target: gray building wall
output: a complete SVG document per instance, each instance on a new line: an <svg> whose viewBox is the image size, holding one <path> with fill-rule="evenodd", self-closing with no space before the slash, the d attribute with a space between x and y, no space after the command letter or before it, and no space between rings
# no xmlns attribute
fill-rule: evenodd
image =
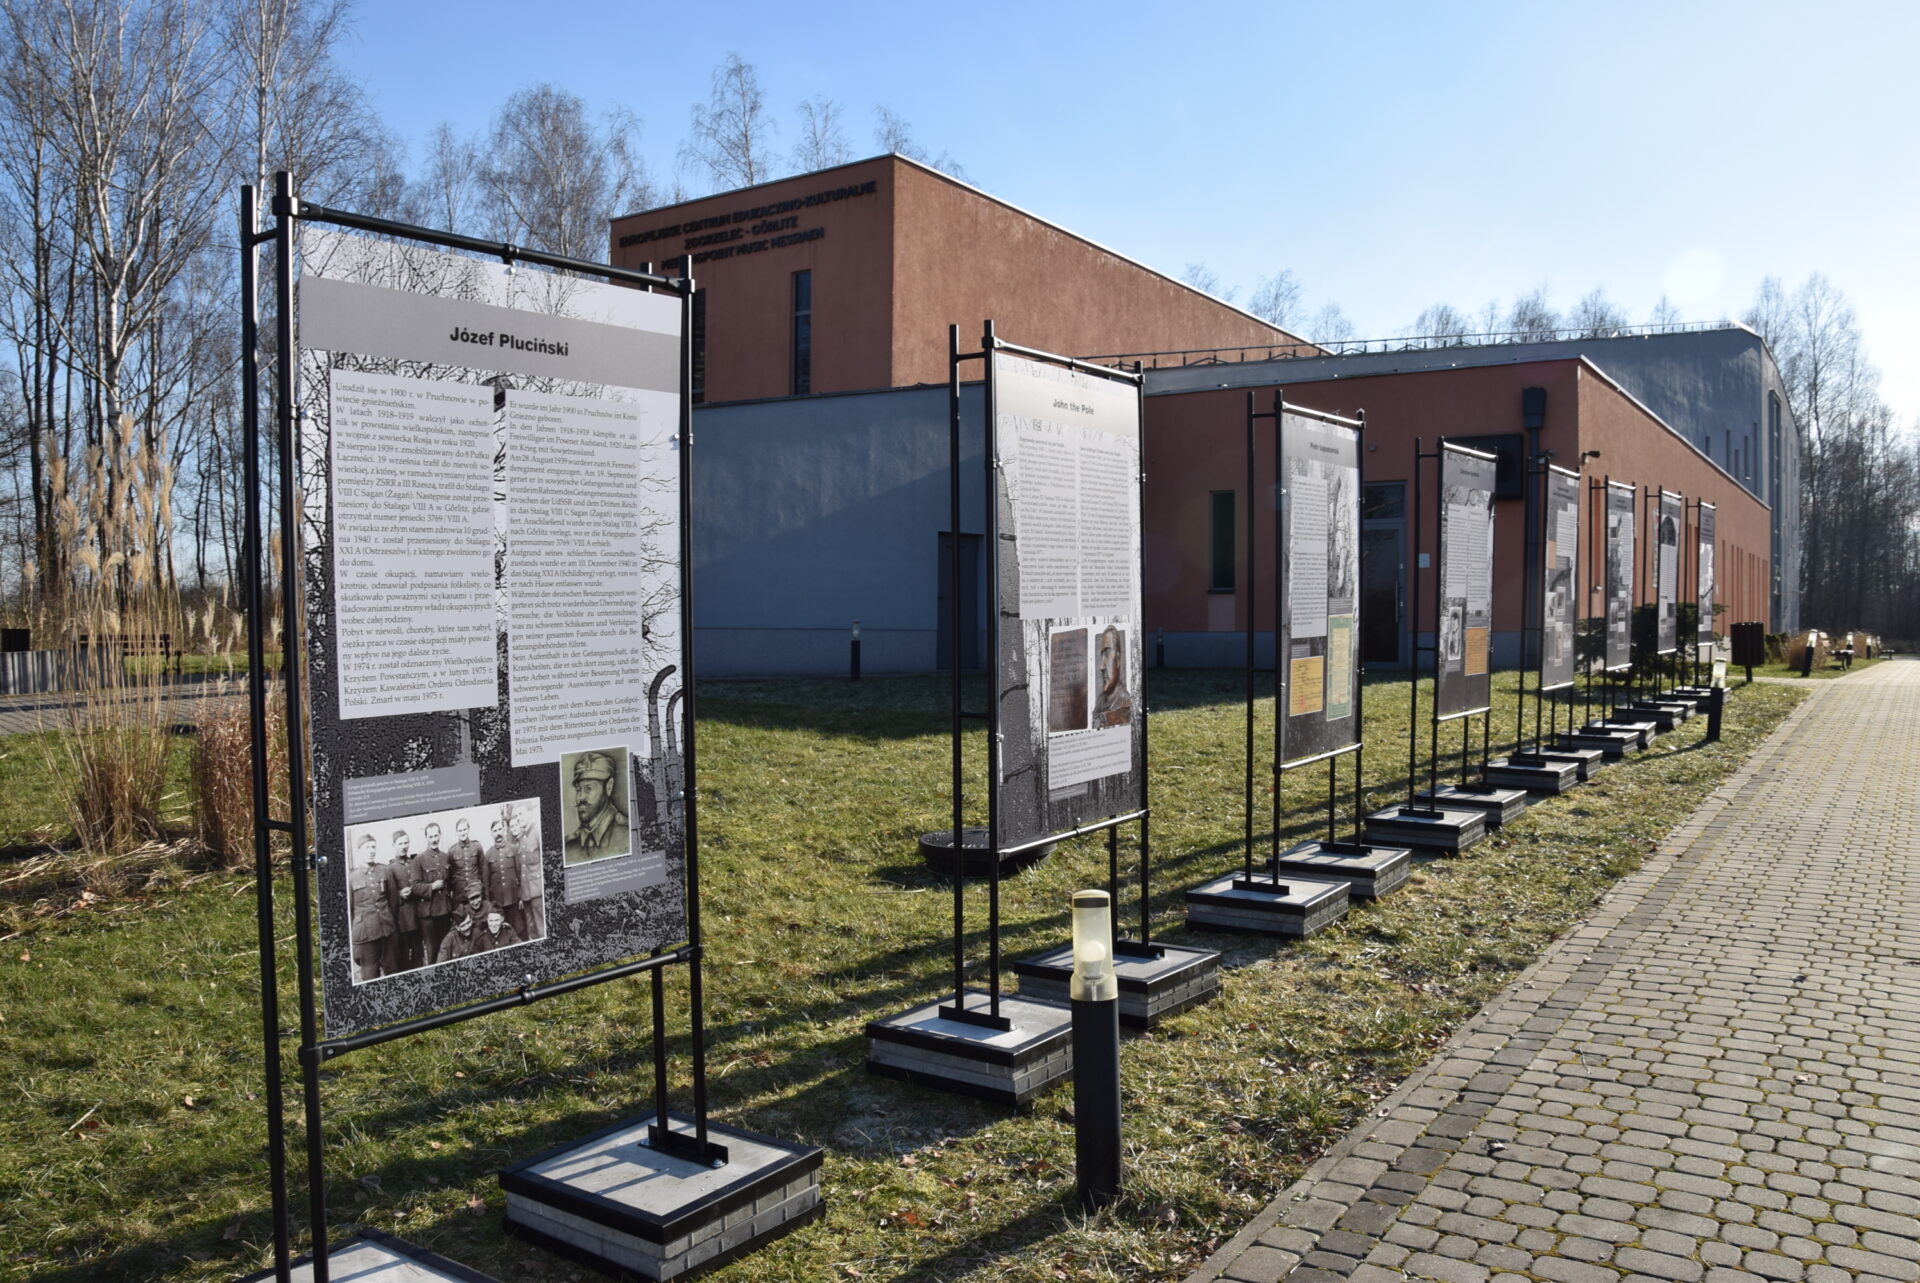
<svg viewBox="0 0 1920 1283"><path fill-rule="evenodd" d="M703 678L768 674L846 674L852 620L862 623L862 672L928 672L936 667L940 533L949 528L948 390L935 387L700 406L694 412L694 613L698 668ZM983 530L979 387L962 389L962 533Z"/></svg>
<svg viewBox="0 0 1920 1283"><path fill-rule="evenodd" d="M1778 367L1761 336L1742 325L1649 335L1425 348L1255 362L1151 368L1146 371L1148 394L1233 386L1263 386L1295 379L1302 381L1471 366L1586 357L1772 509L1774 596L1770 629L1787 632L1798 628L1802 541L1799 496L1801 442ZM1779 405L1777 433L1773 427L1774 398Z"/></svg>

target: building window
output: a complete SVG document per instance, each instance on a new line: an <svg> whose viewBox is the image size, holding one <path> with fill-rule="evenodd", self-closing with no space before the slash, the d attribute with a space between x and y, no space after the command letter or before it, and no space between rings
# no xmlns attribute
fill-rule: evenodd
<svg viewBox="0 0 1920 1283"><path fill-rule="evenodd" d="M706 386L707 328L707 291L696 289L692 299L691 316L691 396L694 403L705 402Z"/></svg>
<svg viewBox="0 0 1920 1283"><path fill-rule="evenodd" d="M792 392L796 395L809 393L811 389L811 276L810 269L793 273L792 372Z"/></svg>
<svg viewBox="0 0 1920 1283"><path fill-rule="evenodd" d="M1211 560L1210 591L1231 592L1235 587L1235 567L1236 537L1235 518L1236 496L1233 490L1211 492Z"/></svg>

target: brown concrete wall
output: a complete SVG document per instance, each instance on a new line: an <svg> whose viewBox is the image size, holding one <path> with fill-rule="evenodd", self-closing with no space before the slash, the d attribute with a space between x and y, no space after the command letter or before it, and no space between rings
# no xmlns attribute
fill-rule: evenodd
<svg viewBox="0 0 1920 1283"><path fill-rule="evenodd" d="M812 271L812 391L861 390L891 386L892 239L896 162L882 157L614 220L611 228L612 264L633 267L652 260L658 267L683 254L694 254L693 277L707 296L706 400L717 401L783 396L791 392L792 293L794 272ZM832 195L872 183L874 191L832 199ZM798 209L766 209L793 201L804 202Z"/></svg>
<svg viewBox="0 0 1920 1283"><path fill-rule="evenodd" d="M1207 586L1210 569L1210 491L1232 489L1241 525L1245 525L1245 388L1148 398L1146 417L1146 535L1148 551L1145 603L1148 627L1173 631L1234 631L1246 626L1246 575L1239 574L1230 618ZM1349 416L1364 408L1367 418L1366 482L1406 481L1410 520L1415 445L1432 452L1437 438L1521 431L1521 388L1540 385L1548 389L1546 424L1540 443L1562 460L1578 459L1573 363L1564 361L1380 376L1297 385L1285 391L1289 403ZM1519 629L1524 548L1521 500L1500 500L1495 507L1495 629ZM1260 424L1256 449L1256 629L1273 629L1273 459L1271 424ZM1436 472L1431 461L1422 467L1424 544L1432 553ZM1418 575L1422 624L1429 629L1434 588L1431 569ZM1244 530L1236 541L1236 564L1244 569L1247 552ZM1271 408L1272 388L1255 392L1262 411Z"/></svg>
<svg viewBox="0 0 1920 1283"><path fill-rule="evenodd" d="M1606 474L1643 487L1660 485L1718 503L1717 531L1727 612L1719 620L1762 618L1765 590L1768 513L1762 504L1578 359L1364 377L1297 384L1285 390L1289 403L1350 416L1363 408L1367 415L1366 481L1407 481L1411 507L1415 442L1430 452L1439 437L1521 432L1521 390L1534 385L1547 389L1546 419L1539 443L1563 466L1577 467L1584 448L1604 452L1586 470L1588 478ZM1247 390L1240 388L1148 397L1146 415L1146 626L1171 632L1237 631L1246 627L1245 438ZM1523 500L1509 498L1496 503L1495 630L1508 633L1522 628L1525 541ZM1256 449L1256 630L1274 628L1272 425L1261 424ZM1236 492L1236 591L1209 593L1211 491ZM1422 465L1422 543L1430 555L1434 547L1435 469L1430 461ZM1581 583L1592 587L1597 564L1591 501L1583 506ZM1420 628L1431 629L1434 577L1431 569L1409 576L1409 609L1417 576ZM1680 591L1681 600L1692 599L1690 552ZM1272 387L1255 390L1260 409L1271 408ZM1601 601L1589 592L1582 614L1598 614Z"/></svg>
<svg viewBox="0 0 1920 1283"><path fill-rule="evenodd" d="M1642 490L1663 488L1683 494L1689 505L1703 499L1716 504L1716 537L1721 585L1719 600L1729 608L1717 616L1716 630L1724 633L1730 622L1767 619L1770 572L1770 515L1768 509L1677 434L1668 431L1591 367L1579 366L1580 430L1584 448L1602 450L1601 457L1591 463L1588 473L1634 484ZM1682 541L1683 564L1679 597L1685 602L1693 598L1691 532ZM1651 564L1643 554L1636 572L1636 601L1654 600ZM1636 534L1648 528L1643 499Z"/></svg>
<svg viewBox="0 0 1920 1283"><path fill-rule="evenodd" d="M948 325L959 324L963 348L977 348L983 321L993 319L1002 338L1070 356L1298 342L1292 335L929 170L902 162L896 178L893 367L895 385L947 380Z"/></svg>

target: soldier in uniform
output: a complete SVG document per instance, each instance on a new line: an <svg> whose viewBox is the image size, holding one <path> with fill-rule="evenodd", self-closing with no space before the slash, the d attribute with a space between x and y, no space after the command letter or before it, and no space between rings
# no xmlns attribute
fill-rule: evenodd
<svg viewBox="0 0 1920 1283"><path fill-rule="evenodd" d="M416 859L410 852L410 837L405 830L396 830L393 835L393 854L388 866L391 884L390 900L395 929L394 945L397 970L412 970L423 964L423 958L418 933L419 917L415 901L414 870ZM436 845L433 828L429 826L429 842Z"/></svg>
<svg viewBox="0 0 1920 1283"><path fill-rule="evenodd" d="M523 939L540 939L545 937L543 849L533 830L533 818L536 813L530 806L515 808L510 821L512 848L517 863L519 888L523 898L520 906L524 928Z"/></svg>
<svg viewBox="0 0 1920 1283"><path fill-rule="evenodd" d="M484 854L488 878L488 900L500 907L520 935L525 939L525 925L519 877L519 859L508 834L505 819L495 819L491 825L492 843Z"/></svg>
<svg viewBox="0 0 1920 1283"><path fill-rule="evenodd" d="M429 848L413 862L413 905L418 921L417 939L423 965L431 965L438 961L438 946L448 931L450 915L455 904L450 856L439 848L440 828L435 824L428 824L426 831Z"/></svg>
<svg viewBox="0 0 1920 1283"><path fill-rule="evenodd" d="M456 821L456 834L458 839L448 853L451 862L453 891L456 902L470 902L476 895L484 897L486 882L483 850L478 842L472 840L468 821L463 818Z"/></svg>
<svg viewBox="0 0 1920 1283"><path fill-rule="evenodd" d="M565 857L569 864L605 856L625 854L631 850L627 817L616 786L614 759L603 753L587 752L575 758L572 779L578 827L565 841Z"/></svg>
<svg viewBox="0 0 1920 1283"><path fill-rule="evenodd" d="M395 926L392 914L392 870L377 861L377 840L369 833L356 845L356 862L350 873L350 921L355 981L365 982L396 971Z"/></svg>
<svg viewBox="0 0 1920 1283"><path fill-rule="evenodd" d="M475 926L472 936L474 954L515 945L521 941L498 907L489 904L484 907L484 920Z"/></svg>
<svg viewBox="0 0 1920 1283"><path fill-rule="evenodd" d="M470 956L475 952L474 945L475 915L470 907L463 906L453 916L454 922L437 947L437 960L442 963Z"/></svg>

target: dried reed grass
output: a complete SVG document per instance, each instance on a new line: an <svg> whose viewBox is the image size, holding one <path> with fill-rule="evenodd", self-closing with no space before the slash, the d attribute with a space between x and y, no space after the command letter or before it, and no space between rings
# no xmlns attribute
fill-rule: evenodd
<svg viewBox="0 0 1920 1283"><path fill-rule="evenodd" d="M68 808L77 840L96 864L163 837L159 816L165 788L171 724L171 675L164 664L128 663L128 654L156 647L161 636L183 634L178 601L164 573L166 532L170 525L172 473L164 434L140 435L131 417L122 415L106 444L89 448L81 477L56 476L56 534L70 575L63 587L63 621L70 678L57 717L65 734L51 738L62 778L72 782Z"/></svg>

